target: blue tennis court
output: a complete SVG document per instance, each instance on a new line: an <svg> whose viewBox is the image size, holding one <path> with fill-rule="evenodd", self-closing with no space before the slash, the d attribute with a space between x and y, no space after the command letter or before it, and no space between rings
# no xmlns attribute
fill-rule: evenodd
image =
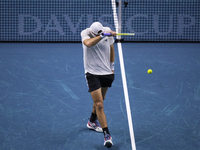
<svg viewBox="0 0 200 150"><path fill-rule="evenodd" d="M83 66L83 53L81 43L0 43L0 141L0 150L73 150L77 149L82 150L88 149L93 150L99 150L108 149L103 147L103 134L88 130L86 125L91 112L93 102L89 93L85 78ZM137 150L199 150L200 144L200 74L200 43L122 43L128 90L134 130L135 140ZM124 97L117 47L115 43L115 80L112 87L108 91L104 105L109 128L113 139L113 146L109 149L118 150L131 150L131 144ZM152 75L147 73L147 69L153 69Z"/></svg>

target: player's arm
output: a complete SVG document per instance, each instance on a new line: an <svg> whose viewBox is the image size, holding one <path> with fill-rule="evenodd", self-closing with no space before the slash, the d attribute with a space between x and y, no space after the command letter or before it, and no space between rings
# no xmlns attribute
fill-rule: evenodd
<svg viewBox="0 0 200 150"><path fill-rule="evenodd" d="M86 39L82 42L88 47L91 47L95 45L102 39L105 37L102 33L101 35L96 35L96 37L88 39ZM108 33L111 33L111 36L116 36L117 33L113 31L109 31Z"/></svg>
<svg viewBox="0 0 200 150"><path fill-rule="evenodd" d="M112 45L114 44L110 45L110 67L113 73L114 73L114 64L115 56L114 45Z"/></svg>
<svg viewBox="0 0 200 150"><path fill-rule="evenodd" d="M96 36L96 37L88 39L86 39L82 42L88 47L91 47L95 45L102 39L101 36Z"/></svg>
<svg viewBox="0 0 200 150"><path fill-rule="evenodd" d="M101 36L97 36L93 38L90 38L88 35L88 34L87 30L83 30L81 33L82 41L85 46L90 47L95 45L101 40Z"/></svg>

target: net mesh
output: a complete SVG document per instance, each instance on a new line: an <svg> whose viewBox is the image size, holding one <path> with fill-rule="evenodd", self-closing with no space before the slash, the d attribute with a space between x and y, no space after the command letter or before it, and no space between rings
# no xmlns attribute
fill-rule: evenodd
<svg viewBox="0 0 200 150"><path fill-rule="evenodd" d="M115 30L113 15L112 4L110 0L59 0L41 0L0 0L0 41L67 41L71 42L76 41L81 41L80 32L91 25L95 21L100 21L104 26L108 26L113 30ZM122 32L128 33L135 32L136 36L123 36L122 38L126 41L200 41L200 17L199 13L200 7L198 0L161 0L163 1L155 0L136 0L128 1L127 8L122 0Z"/></svg>
<svg viewBox="0 0 200 150"><path fill-rule="evenodd" d="M80 32L84 29L88 27L95 21L100 21L105 26L109 26L114 29L113 19L112 12L112 6L110 1L106 0L77 0L73 1L69 0L33 0L17 0L19 1L11 0L4 0L0 2L1 8L0 13L0 40L3 41L58 41L81 41Z"/></svg>
<svg viewBox="0 0 200 150"><path fill-rule="evenodd" d="M136 0L128 2L127 6L123 4L122 20L122 32L135 32L137 36L131 37L125 37L126 41L180 41L200 41L200 27L199 29L200 23L200 17L199 13L200 7L200 3L196 0L161 0L163 1L157 0Z"/></svg>

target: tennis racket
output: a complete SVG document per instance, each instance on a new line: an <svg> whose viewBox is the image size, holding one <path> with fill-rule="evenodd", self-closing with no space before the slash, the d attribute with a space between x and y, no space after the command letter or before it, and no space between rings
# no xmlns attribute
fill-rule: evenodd
<svg viewBox="0 0 200 150"><path fill-rule="evenodd" d="M136 34L134 33L117 33L117 35L129 36L134 35ZM111 33L103 33L103 35L107 36L111 36Z"/></svg>

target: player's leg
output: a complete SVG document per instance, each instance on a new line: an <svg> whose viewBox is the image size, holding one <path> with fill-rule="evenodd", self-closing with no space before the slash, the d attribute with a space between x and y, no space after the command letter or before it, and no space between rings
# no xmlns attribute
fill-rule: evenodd
<svg viewBox="0 0 200 150"><path fill-rule="evenodd" d="M109 147L111 147L113 145L112 138L110 134L108 129L106 117L104 111L104 106L103 101L105 98L106 92L107 94L108 87L101 87L101 88L95 91L91 92L91 95L93 99L97 115L99 121L103 130L104 136L104 146Z"/></svg>
<svg viewBox="0 0 200 150"><path fill-rule="evenodd" d="M112 138L110 135L108 130L106 117L104 111L104 106L103 102L105 98L105 96L107 92L107 84L110 88L112 82L114 79L114 75L112 76L105 76L105 78L102 76L98 76L87 73L86 76L88 83L89 87L89 91L92 97L93 101L93 107L92 114L89 120L87 126L89 128L99 132L103 129L104 133L104 146L110 147L114 144L112 142ZM94 122L90 121L90 120L94 120L96 119L96 121ZM97 124L99 120L101 126ZM105 87L101 87L102 84ZM98 121L97 119L95 118L98 118ZM110 77L112 78L109 78Z"/></svg>
<svg viewBox="0 0 200 150"><path fill-rule="evenodd" d="M101 87L101 90L103 99L104 101L108 88L109 87Z"/></svg>
<svg viewBox="0 0 200 150"><path fill-rule="evenodd" d="M103 128L107 127L107 123L106 118L104 111L103 98L102 93L102 89L100 88L96 90L91 92L91 95L94 102L94 105L93 110L96 110L96 114L98 119L100 123L102 128Z"/></svg>
<svg viewBox="0 0 200 150"><path fill-rule="evenodd" d="M101 87L101 89L103 100L105 99L105 96L107 92L108 88L109 87ZM94 115L90 117L95 119L93 119L94 121L96 118L94 118L95 116L96 115L96 112L95 103L93 103L93 107L92 114L95 114L95 115Z"/></svg>
<svg viewBox="0 0 200 150"><path fill-rule="evenodd" d="M93 109L87 125L88 127L89 128L94 130L98 132L103 132L103 131L100 124L99 123L96 112L95 102L93 102ZM103 99L104 101L105 97L108 87L102 87L101 90Z"/></svg>
<svg viewBox="0 0 200 150"><path fill-rule="evenodd" d="M103 131L97 118L96 109L95 103L93 100L93 107L91 115L88 121L87 126L88 128L94 130L98 132L103 132ZM97 75L89 74L91 73L86 73L86 77L89 88L88 92L89 91L91 94L94 90L95 91L101 88L101 85L100 80L99 80ZM102 100L102 95L101 98Z"/></svg>

